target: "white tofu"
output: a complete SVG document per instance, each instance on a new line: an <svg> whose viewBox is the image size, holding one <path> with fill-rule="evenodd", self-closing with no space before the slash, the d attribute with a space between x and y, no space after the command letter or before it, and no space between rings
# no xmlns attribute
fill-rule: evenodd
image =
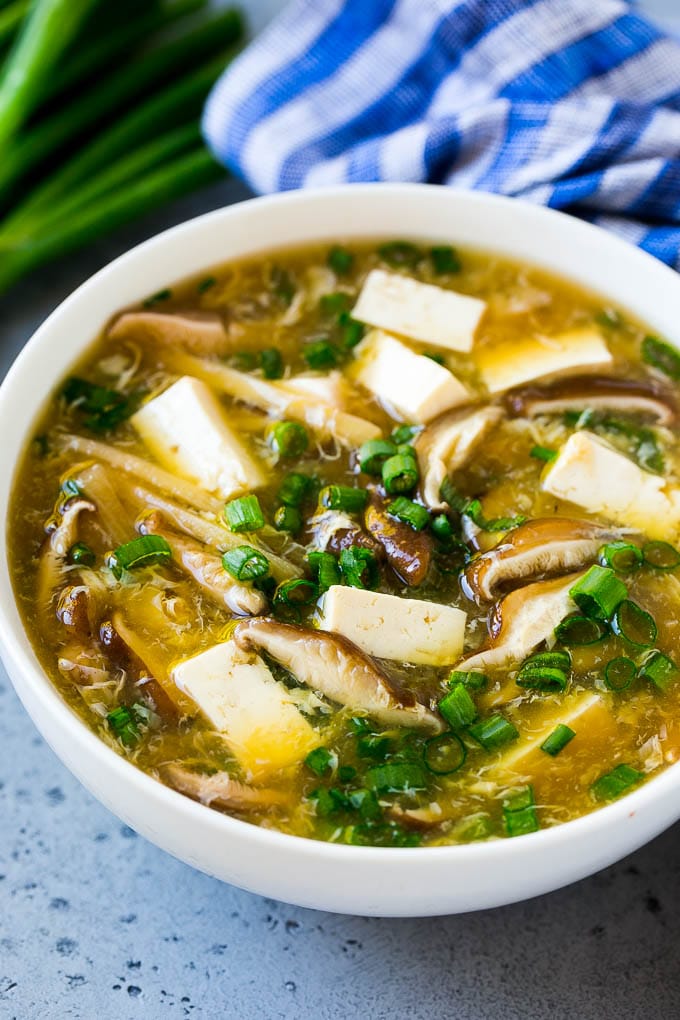
<svg viewBox="0 0 680 1020"><path fill-rule="evenodd" d="M426 601L404 598L357 588L334 585L319 599L319 628L345 636L370 655L418 664L443 665L455 662L462 652L466 619L466 614L459 609Z"/></svg>
<svg viewBox="0 0 680 1020"><path fill-rule="evenodd" d="M594 514L599 514L618 524L638 529L653 538L668 539L676 536L680 527L680 488L661 477L643 470L625 455L614 449L595 434L582 430L572 434L543 474L541 485L543 490L559 498L575 504Z"/></svg>
<svg viewBox="0 0 680 1020"><path fill-rule="evenodd" d="M213 391L202 381L185 375L157 397L147 402L130 420L151 453L159 463L169 470L226 499L263 485L265 478L260 468L241 443L227 423L224 411Z"/></svg>
<svg viewBox="0 0 680 1020"><path fill-rule="evenodd" d="M334 371L324 375L298 375L274 384L286 392L314 398L337 409L342 409L344 405L343 379L339 372Z"/></svg>
<svg viewBox="0 0 680 1020"><path fill-rule="evenodd" d="M307 753L321 743L318 735L297 708L284 685L276 681L262 659L239 649L233 642L223 642L176 665L171 672L171 677L178 688L192 699L212 726L223 734L227 743L245 771L256 776L294 765L303 760Z"/></svg>
<svg viewBox="0 0 680 1020"><path fill-rule="evenodd" d="M447 410L469 402L471 397L467 389L450 371L426 356L418 354L394 337L378 329L371 331L356 349L357 361L353 370L354 379L376 396L390 410L394 410L408 421L419 423L425 423Z"/></svg>
<svg viewBox="0 0 680 1020"><path fill-rule="evenodd" d="M573 330L549 337L528 337L483 348L476 353L475 360L483 381L490 393L500 392L542 377L611 365L612 356L599 332L591 328Z"/></svg>
<svg viewBox="0 0 680 1020"><path fill-rule="evenodd" d="M476 331L486 308L484 301L412 279L412 278L375 269L368 274L351 314L354 319L422 342L456 351L469 352L472 347Z"/></svg>

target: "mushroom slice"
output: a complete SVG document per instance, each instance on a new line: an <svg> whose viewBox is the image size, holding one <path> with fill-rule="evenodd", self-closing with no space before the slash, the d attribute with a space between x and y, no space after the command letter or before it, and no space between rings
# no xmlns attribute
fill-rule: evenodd
<svg viewBox="0 0 680 1020"><path fill-rule="evenodd" d="M410 586L418 586L423 582L428 572L431 560L433 545L431 537L423 532L416 531L407 524L388 515L382 501L376 492L372 492L370 501L365 512L365 525L368 531L380 544L390 565L404 583Z"/></svg>
<svg viewBox="0 0 680 1020"><path fill-rule="evenodd" d="M390 817L404 826L416 830L426 830L440 825L451 816L446 814L439 803L434 802L424 807L416 808L404 808L396 804L391 806L387 812Z"/></svg>
<svg viewBox="0 0 680 1020"><path fill-rule="evenodd" d="M88 585L70 585L61 591L55 615L70 634L77 638L84 639L91 637L95 627L96 607L92 593Z"/></svg>
<svg viewBox="0 0 680 1020"><path fill-rule="evenodd" d="M227 772L220 772L209 775L193 772L177 764L168 764L161 769L161 776L168 784L178 791L205 805L229 810L242 811L285 805L290 802L290 797L285 791L260 787L253 787L236 780Z"/></svg>
<svg viewBox="0 0 680 1020"><path fill-rule="evenodd" d="M424 502L432 509L439 510L448 508L440 494L441 486L448 474L463 467L479 444L503 416L502 407L491 405L473 411L455 412L441 416L429 425L418 437L414 445L417 455L422 482L421 491Z"/></svg>
<svg viewBox="0 0 680 1020"><path fill-rule="evenodd" d="M365 712L387 725L420 727L440 731L444 728L439 718L409 692L396 692L388 678L369 657L348 639L333 633L313 631L300 626L281 623L272 618L262 617L238 623L234 631L234 640L242 649L264 651L290 671L301 682L351 710Z"/></svg>
<svg viewBox="0 0 680 1020"><path fill-rule="evenodd" d="M240 615L253 615L263 612L267 606L266 598L262 593L235 580L231 576L224 568L220 557L210 552L198 542L174 531L169 525L161 512L153 511L142 518L137 527L141 534L154 534L164 538L170 547L174 562L192 578L206 595L221 608L225 608Z"/></svg>
<svg viewBox="0 0 680 1020"><path fill-rule="evenodd" d="M113 322L108 331L109 338L116 340L143 340L162 345L176 346L197 354L224 354L232 346L220 316L214 313L193 311L189 314L146 311L125 312Z"/></svg>
<svg viewBox="0 0 680 1020"><path fill-rule="evenodd" d="M499 589L505 582L543 575L566 573L580 567L594 558L601 545L617 537L621 533L593 522L575 519L554 517L535 519L515 528L505 536L501 543L473 560L461 576L461 586L466 596L478 603L494 600Z"/></svg>
<svg viewBox="0 0 680 1020"><path fill-rule="evenodd" d="M39 564L37 586L39 607L44 608L50 604L54 590L58 585L71 547L77 540L80 514L86 511L97 512L94 504L80 497L72 498L62 507L60 519L55 518L48 522L48 537L43 547Z"/></svg>
<svg viewBox="0 0 680 1020"><path fill-rule="evenodd" d="M365 533L355 520L346 513L334 510L324 510L310 519L308 529L311 534L311 541L314 548L323 551L328 550L337 556L342 550L354 546L370 549L380 560L384 557L383 549L377 540L370 535Z"/></svg>
<svg viewBox="0 0 680 1020"><path fill-rule="evenodd" d="M509 594L492 608L489 619L489 640L485 646L463 659L456 668L464 670L470 670L501 665L508 662L519 662L543 641L552 637L555 628L575 607L569 593L571 589L584 574L580 572L553 580L537 582L519 589Z"/></svg>
<svg viewBox="0 0 680 1020"><path fill-rule="evenodd" d="M567 411L588 409L619 412L627 414L636 413L655 419L659 425L671 426L677 418L677 406L672 394L665 386L652 379L636 380L594 375L568 377L549 384L529 386L509 391L504 400L509 413L515 416L531 417L560 414Z"/></svg>

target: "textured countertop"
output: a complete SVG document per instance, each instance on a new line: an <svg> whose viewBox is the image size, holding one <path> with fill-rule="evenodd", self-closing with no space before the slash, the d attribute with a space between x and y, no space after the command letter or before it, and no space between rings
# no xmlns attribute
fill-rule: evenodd
<svg viewBox="0 0 680 1020"><path fill-rule="evenodd" d="M611 868L572 887L523 904L465 916L416 920L369 919L316 913L257 897L203 876L147 843L105 810L68 773L37 734L0 667L0 1020L170 1018L323 1020L342 1017L478 1020L567 1020L601 1020L680 1015L680 970L676 956L680 932L680 826L675 826L644 849ZM228 181L170 208L56 266L39 273L0 303L0 371L4 374L18 350L48 312L82 280L115 255L158 230L200 212L246 196L243 187ZM255 0L254 6L272 8L277 0ZM665 0L669 14L678 0Z"/></svg>

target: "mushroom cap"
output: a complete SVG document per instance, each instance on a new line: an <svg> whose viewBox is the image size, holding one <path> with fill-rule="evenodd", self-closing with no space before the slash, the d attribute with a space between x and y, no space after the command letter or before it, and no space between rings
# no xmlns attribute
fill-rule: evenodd
<svg viewBox="0 0 680 1020"><path fill-rule="evenodd" d="M505 395L505 405L512 416L534 417L540 415L558 414L574 409L612 410L621 413L638 413L654 419L659 424L667 426L674 424L677 417L677 405L673 395L669 389L655 379L635 380L620 378L614 376L578 375L559 379L551 383L524 387L512 390Z"/></svg>

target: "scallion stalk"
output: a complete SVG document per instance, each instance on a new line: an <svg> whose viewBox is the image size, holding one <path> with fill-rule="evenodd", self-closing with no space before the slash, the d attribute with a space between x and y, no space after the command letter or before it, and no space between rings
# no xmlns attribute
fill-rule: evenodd
<svg viewBox="0 0 680 1020"><path fill-rule="evenodd" d="M424 745L423 754L423 760L427 769L435 775L449 775L458 771L466 761L467 751L465 745L457 734L452 732L447 732L428 739Z"/></svg>
<svg viewBox="0 0 680 1020"><path fill-rule="evenodd" d="M366 505L368 498L368 494L365 490L343 485L332 485L322 488L320 495L321 505L329 509L344 511L350 513L360 512Z"/></svg>
<svg viewBox="0 0 680 1020"><path fill-rule="evenodd" d="M269 572L269 561L264 554L248 545L241 545L228 550L222 555L222 563L225 570L232 576L240 581L252 581L266 576Z"/></svg>
<svg viewBox="0 0 680 1020"><path fill-rule="evenodd" d="M164 537L152 534L148 534L136 538L118 547L107 558L107 564L116 578L121 579L123 571L130 571L144 567L170 561L173 552Z"/></svg>
<svg viewBox="0 0 680 1020"><path fill-rule="evenodd" d="M576 735L575 731L565 724L559 724L540 745L540 749L552 757L557 756Z"/></svg>
<svg viewBox="0 0 680 1020"><path fill-rule="evenodd" d="M265 523L264 515L261 508L258 497L253 494L239 497L226 503L224 509L224 518L232 532L253 532L263 527Z"/></svg>
<svg viewBox="0 0 680 1020"><path fill-rule="evenodd" d="M644 777L643 773L626 764L622 763L595 781L591 786L591 792L596 799L608 801L618 798L629 789L640 782Z"/></svg>
<svg viewBox="0 0 680 1020"><path fill-rule="evenodd" d="M335 557L330 552L313 551L308 554L307 559L312 570L316 576L317 586L320 593L326 592L331 586L342 584L342 577L339 565Z"/></svg>
<svg viewBox="0 0 680 1020"><path fill-rule="evenodd" d="M427 508L405 497L400 497L388 503L387 510L389 515L407 524L416 531L420 531L428 525L430 518L430 514Z"/></svg>
<svg viewBox="0 0 680 1020"><path fill-rule="evenodd" d="M619 604L626 599L628 593L625 584L619 579L611 568L593 565L587 572L569 591L570 596L586 617L605 620L610 618Z"/></svg>
<svg viewBox="0 0 680 1020"><path fill-rule="evenodd" d="M455 730L463 728L471 724L477 717L477 708L465 685L461 683L455 683L447 693L438 703L438 710L447 723Z"/></svg>
<svg viewBox="0 0 680 1020"><path fill-rule="evenodd" d="M650 648L654 643L657 636L657 626L652 616L633 601L625 598L617 607L611 622L613 632L638 648Z"/></svg>

